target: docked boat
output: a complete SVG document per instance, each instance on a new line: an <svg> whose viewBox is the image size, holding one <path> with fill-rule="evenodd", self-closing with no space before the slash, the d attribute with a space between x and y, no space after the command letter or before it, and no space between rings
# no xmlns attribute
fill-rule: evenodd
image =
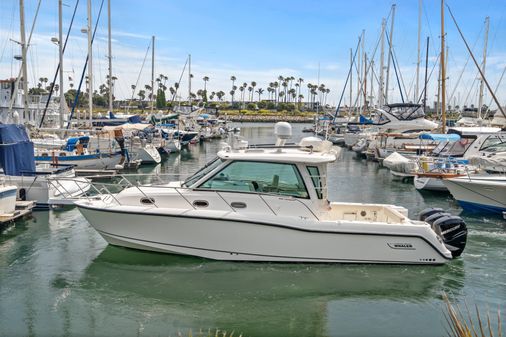
<svg viewBox="0 0 506 337"><path fill-rule="evenodd" d="M2 183L0 186L0 217L5 214L15 213L16 205L17 187L13 185L6 185Z"/></svg>
<svg viewBox="0 0 506 337"><path fill-rule="evenodd" d="M35 159L36 163L48 163L57 165L62 164L69 165L79 169L114 169L118 167L122 161L122 152L118 150L101 151L98 147L94 152L89 146L90 138L89 136L79 136L68 138L65 145L60 148L42 148L40 147L35 149Z"/></svg>
<svg viewBox="0 0 506 337"><path fill-rule="evenodd" d="M473 212L479 212L492 213L500 215L506 210L506 176L500 175L470 175L443 180L443 182L453 196L458 202L461 207L465 210Z"/></svg>
<svg viewBox="0 0 506 337"><path fill-rule="evenodd" d="M91 187L89 181L85 178L79 178L75 177L75 172L71 166L54 166L47 164L39 165L35 165L33 144L29 139L24 127L19 125L3 124L0 127L0 167L2 176L6 184L17 186L17 198L21 200L32 200L36 202L38 208L44 208L56 206L73 204L74 199L86 193Z"/></svg>
<svg viewBox="0 0 506 337"><path fill-rule="evenodd" d="M217 157L187 179L162 185L131 186L113 194L99 194L94 198L83 199L75 203L88 221L109 244L139 249L195 256L219 260L254 261L372 263L411 264L442 264L460 255L465 247L467 229L462 219L434 210L423 212L419 221L407 218L408 209L394 205L336 202L327 200L327 164L337 161L338 153L329 142L312 137L304 138L296 145L284 145L291 136L291 126L281 121L275 128L278 141L272 146L248 146L247 141L234 142L218 152Z"/></svg>

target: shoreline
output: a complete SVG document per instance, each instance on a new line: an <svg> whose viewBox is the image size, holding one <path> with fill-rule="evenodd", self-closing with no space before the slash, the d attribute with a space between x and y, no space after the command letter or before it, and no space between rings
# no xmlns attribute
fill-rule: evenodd
<svg viewBox="0 0 506 337"><path fill-rule="evenodd" d="M275 115L262 116L256 115L248 115L236 116L232 115L226 117L227 120L233 122L256 122L260 123L267 122L267 123L284 121L292 123L311 123L314 121L314 117L297 116ZM223 115L220 117L224 117Z"/></svg>

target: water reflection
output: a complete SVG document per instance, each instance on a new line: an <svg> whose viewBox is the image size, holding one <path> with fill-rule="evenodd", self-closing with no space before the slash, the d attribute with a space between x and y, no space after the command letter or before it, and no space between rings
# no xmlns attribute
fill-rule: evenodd
<svg viewBox="0 0 506 337"><path fill-rule="evenodd" d="M238 329L251 335L269 335L274 332L278 335L306 335L311 331L320 331L324 336L327 329L327 306L336 301L348 303L360 300L418 303L437 300L443 290L457 293L464 283L465 275L462 262L440 267L313 264L291 264L239 263L212 261L191 257L161 254L108 246L87 268L79 284L79 288L94 296L95 301L107 308L111 302L134 299L136 308L147 317L159 316L157 311L170 312L172 317L185 322L188 327L195 327L195 322ZM157 325L158 323L148 320L144 325Z"/></svg>

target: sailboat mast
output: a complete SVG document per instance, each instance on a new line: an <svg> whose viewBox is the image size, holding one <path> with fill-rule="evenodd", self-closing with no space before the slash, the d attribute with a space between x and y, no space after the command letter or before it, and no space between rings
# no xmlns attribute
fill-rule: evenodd
<svg viewBox="0 0 506 337"><path fill-rule="evenodd" d="M382 19L381 40L380 38L381 42L380 67L380 78L379 97L378 104L380 108L384 105L384 38L385 34L386 22L385 18Z"/></svg>
<svg viewBox="0 0 506 337"><path fill-rule="evenodd" d="M152 36L152 51L151 78L151 114L153 114L154 108L154 73L155 53L155 36Z"/></svg>
<svg viewBox="0 0 506 337"><path fill-rule="evenodd" d="M389 48L386 75L385 100L387 104L388 102L389 80L389 76L391 59L393 43L393 36L394 22L396 5L394 3L392 6L392 11L391 26L389 34Z"/></svg>
<svg viewBox="0 0 506 337"><path fill-rule="evenodd" d="M111 0L108 0L108 54L109 86L109 111L112 112L113 110L113 89L112 68L112 47L111 18Z"/></svg>
<svg viewBox="0 0 506 337"><path fill-rule="evenodd" d="M442 118L442 133L446 133L446 83L445 60L445 42L444 19L444 0L441 0L441 55L440 59L441 69L441 100L442 108L441 112Z"/></svg>
<svg viewBox="0 0 506 337"><path fill-rule="evenodd" d="M191 87L191 76L192 78L191 71L191 54L189 54L188 57L188 66L189 64L188 71L188 76L189 80L188 91L189 99L190 113L192 110L192 104Z"/></svg>
<svg viewBox="0 0 506 337"><path fill-rule="evenodd" d="M370 84L369 103L368 107L374 107L374 100L373 102L374 97L373 93L374 85L373 87L374 80L373 74L374 76L374 61L375 60L371 59L370 64ZM368 110L371 111L371 109ZM370 116L370 113L369 114Z"/></svg>
<svg viewBox="0 0 506 337"><path fill-rule="evenodd" d="M364 112L366 112L368 108L367 97L367 53L365 53L364 56L364 65L363 84L363 90L364 108Z"/></svg>
<svg viewBox="0 0 506 337"><path fill-rule="evenodd" d="M353 76L353 51L350 47L350 70L351 68L350 74L350 78L349 93L350 97L349 110L349 116L353 115L352 111L353 111L352 105L353 103L353 82L352 84Z"/></svg>
<svg viewBox="0 0 506 337"><path fill-rule="evenodd" d="M88 78L89 100L89 119L90 127L92 127L92 123L93 115L92 113L93 109L93 75L92 58L93 60L92 53L92 19L91 0L88 0L87 4L88 26L87 24L88 42Z"/></svg>
<svg viewBox="0 0 506 337"><path fill-rule="evenodd" d="M485 19L485 37L484 42L483 59L481 71L483 75L480 81L479 101L478 106L478 118L482 118L483 95L484 85L485 68L486 64L487 45L488 43L489 23L489 19L488 15Z"/></svg>
<svg viewBox="0 0 506 337"><path fill-rule="evenodd" d="M420 58L421 52L420 53L421 37L421 32L422 10L422 1L424 0L419 0L419 5L418 26L418 34L417 55L417 61L416 76L415 85L414 98L413 102L417 102L418 101L419 93L419 78L420 62L421 62Z"/></svg>
<svg viewBox="0 0 506 337"><path fill-rule="evenodd" d="M28 87L27 64L27 52L25 28L24 9L24 0L20 0L19 5L20 3L20 28L22 56L22 74L23 82L22 80L23 90L23 100L24 118L28 118ZM14 93L15 96L18 93Z"/></svg>
<svg viewBox="0 0 506 337"><path fill-rule="evenodd" d="M426 109L427 101L426 103L427 97L427 85L428 67L428 63L429 43L429 38L427 35L426 43L426 47L425 64L425 68L424 85L424 89L423 107L425 113Z"/></svg>
<svg viewBox="0 0 506 337"><path fill-rule="evenodd" d="M59 35L58 39L59 55L59 95L60 93L59 101L60 99L59 106L59 125L62 130L64 127L64 117L65 101L63 83L63 43L62 20L62 0L58 0L59 24Z"/></svg>

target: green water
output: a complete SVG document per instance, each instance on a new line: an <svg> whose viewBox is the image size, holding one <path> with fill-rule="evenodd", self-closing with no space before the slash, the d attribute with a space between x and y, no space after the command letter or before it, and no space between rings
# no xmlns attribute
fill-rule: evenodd
<svg viewBox="0 0 506 337"><path fill-rule="evenodd" d="M468 244L462 258L440 267L318 264L242 263L223 262L139 251L109 246L87 223L76 209L36 212L33 219L20 222L0 234L0 336L177 336L178 332L217 329L247 336L446 336L442 291L448 292L455 302L477 304L484 314L489 309L495 318L499 304L504 311L506 300L506 222L498 218L462 214L470 229ZM412 217L426 207L439 206L457 215L461 211L449 195L419 194L410 183L392 182L389 172L376 164L355 159L352 153L344 151L342 159L329 167L329 192L331 200L359 202L379 202L399 204L408 208ZM219 142L195 146L179 155L170 155L162 166L143 169L147 171L189 174L215 155ZM273 141L271 125L241 125L243 135L257 143ZM294 134L299 138L302 125L294 125Z"/></svg>

